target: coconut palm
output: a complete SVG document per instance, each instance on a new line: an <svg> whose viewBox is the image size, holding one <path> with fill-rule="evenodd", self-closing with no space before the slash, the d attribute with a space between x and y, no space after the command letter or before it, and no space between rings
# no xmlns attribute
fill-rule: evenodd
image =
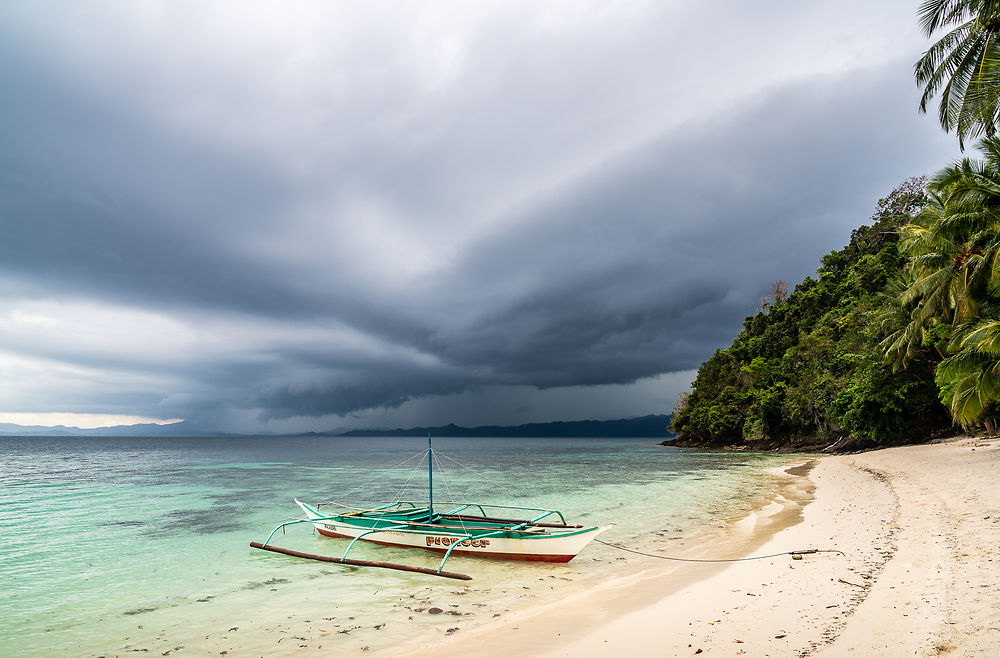
<svg viewBox="0 0 1000 658"><path fill-rule="evenodd" d="M996 422L987 417L1000 401L1000 320L989 319L961 327L957 330L950 347L956 352L940 363L937 369L936 378L942 390L942 399L948 407L955 422L965 425L969 425L982 421L991 435L995 433Z"/></svg>
<svg viewBox="0 0 1000 658"><path fill-rule="evenodd" d="M935 315L925 319L920 313L926 310L916 303L904 304L900 301L914 283L914 276L908 271L903 271L897 276L889 280L885 289L876 297L879 308L875 327L877 334L883 337L878 346L884 355L885 363L892 365L894 372L903 369L912 361L923 356L928 348L937 349L937 355L941 360L946 356L938 346L941 334L947 336L949 325Z"/></svg>
<svg viewBox="0 0 1000 658"><path fill-rule="evenodd" d="M919 109L925 112L931 99L940 92L941 97L938 114L942 127L949 132L955 129L962 149L967 138L993 135L1000 120L1000 25L1000 0L925 0L917 10L921 26L928 37L947 26L955 26L928 49L914 67L915 80L924 87Z"/></svg>
<svg viewBox="0 0 1000 658"><path fill-rule="evenodd" d="M932 178L928 186L928 202L915 219L901 230L900 248L909 258L905 275L906 289L899 295L896 313L883 312L886 323L894 329L881 344L887 361L903 366L921 347L937 343L949 327L953 327L946 357L937 367L936 376L942 396L957 423L968 424L983 421L992 434L994 425L990 418L1000 402L1000 137L987 137L977 145L984 157L978 160L964 158L944 169ZM899 319L905 316L910 321L904 325Z"/></svg>
<svg viewBox="0 0 1000 658"><path fill-rule="evenodd" d="M900 297L901 306L910 309L911 320L916 326L923 327L932 322L965 323L976 317L985 278L984 256L994 240L995 234L980 230L966 231L961 230L974 223L967 215L978 215L947 196L951 189L947 187L944 191L929 189L930 201L913 222L902 228L901 247L910 257L908 268L910 276L909 286Z"/></svg>

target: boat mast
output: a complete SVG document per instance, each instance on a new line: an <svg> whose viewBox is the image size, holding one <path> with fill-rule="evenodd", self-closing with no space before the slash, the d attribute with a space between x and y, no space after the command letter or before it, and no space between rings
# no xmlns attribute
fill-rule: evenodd
<svg viewBox="0 0 1000 658"><path fill-rule="evenodd" d="M428 523L433 522L433 487L432 464L432 455L431 434L428 432L428 469L429 491L429 510Z"/></svg>

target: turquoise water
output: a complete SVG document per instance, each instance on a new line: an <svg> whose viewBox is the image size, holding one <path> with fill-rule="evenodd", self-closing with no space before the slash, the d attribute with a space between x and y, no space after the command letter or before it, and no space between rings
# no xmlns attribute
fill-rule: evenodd
<svg viewBox="0 0 1000 658"><path fill-rule="evenodd" d="M395 438L165 439L0 437L0 653L19 656L184 655L230 655L380 651L416 635L452 632L590 584L623 564L644 560L594 543L568 565L512 563L453 557L446 568L474 576L468 583L400 572L342 567L250 550L249 540L262 541L277 523L300 512L291 499L367 504L403 497L426 500L426 439ZM445 470L435 473L435 499L560 508L570 522L615 526L601 538L642 550L679 551L687 539L763 504L775 484L768 469L785 458L766 455L693 452L661 447L648 439L437 439L434 444ZM347 543L319 537L304 523L275 536L271 543L314 553L340 555ZM439 558L423 552L358 544L351 557L434 566ZM429 618L425 610L440 606L446 613Z"/></svg>

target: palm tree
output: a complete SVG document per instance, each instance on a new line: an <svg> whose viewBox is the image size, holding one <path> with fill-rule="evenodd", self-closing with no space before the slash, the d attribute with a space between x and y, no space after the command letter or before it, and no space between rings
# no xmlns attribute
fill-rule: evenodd
<svg viewBox="0 0 1000 658"><path fill-rule="evenodd" d="M956 25L928 49L914 67L916 82L924 87L919 108L925 113L930 100L940 91L941 97L938 115L942 126L947 132L955 130L963 151L966 138L993 135L1000 120L1000 27L1000 0L926 0L919 6L918 15L921 26L928 37L948 25Z"/></svg>
<svg viewBox="0 0 1000 658"><path fill-rule="evenodd" d="M900 297L901 306L911 309L910 318L915 325L923 327L932 322L965 323L976 317L986 269L983 265L987 249L995 250L991 245L997 235L981 230L968 230L977 223L968 216L978 216L978 211L959 202L953 185L939 186L933 185L928 191L930 200L912 224L902 227L901 247L910 257L908 268L910 276L909 286Z"/></svg>
<svg viewBox="0 0 1000 658"><path fill-rule="evenodd" d="M956 353L942 361L937 368L936 378L942 390L942 399L948 407L955 422L966 426L982 421L990 435L994 435L996 423L989 416L1000 400L1000 319L987 319L974 324L965 325L957 330L950 346Z"/></svg>
<svg viewBox="0 0 1000 658"><path fill-rule="evenodd" d="M914 283L914 275L908 271L904 271L888 281L886 288L876 297L879 308L876 320L875 333L883 338L878 345L884 356L884 362L893 366L893 372L906 368L911 362L924 356L926 349L933 348L940 360L947 356L940 348L941 335L947 336L950 325L937 316L923 317L922 312L926 312L926 308L916 303L903 304L901 300Z"/></svg>
<svg viewBox="0 0 1000 658"><path fill-rule="evenodd" d="M984 157L980 160L965 158L947 167L933 177L928 186L928 202L911 224L902 227L900 248L909 258L904 276L905 290L898 296L898 308L883 312L884 323L893 330L881 344L887 360L902 366L928 343L928 337L940 338L942 329L953 327L947 353L936 369L936 380L955 421L965 425L983 421L992 435L995 425L990 418L1000 402L1000 140L999 136L985 138L977 145Z"/></svg>

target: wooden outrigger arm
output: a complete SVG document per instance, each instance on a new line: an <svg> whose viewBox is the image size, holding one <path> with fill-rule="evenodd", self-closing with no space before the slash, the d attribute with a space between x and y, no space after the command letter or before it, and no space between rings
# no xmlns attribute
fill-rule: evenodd
<svg viewBox="0 0 1000 658"><path fill-rule="evenodd" d="M298 519L282 523L275 527L264 543L250 542L250 547L297 557L328 562L360 566L383 568L420 573L464 580L472 580L471 576L459 573L444 571L443 566L457 544L453 544L446 553L437 569L377 561L357 560L346 557L356 542L363 536L380 532L396 530L399 526L370 530L354 538L350 543L345 551L343 556L339 558L306 553L269 545L270 540L276 532L286 526L301 523L312 523L317 519Z"/></svg>
<svg viewBox="0 0 1000 658"><path fill-rule="evenodd" d="M375 567L421 573L462 580L472 580L471 576L464 574L408 565L384 562L359 560L317 555L301 552L274 546L266 545L256 542L250 542L251 547L297 557L322 561L345 564L354 566Z"/></svg>

